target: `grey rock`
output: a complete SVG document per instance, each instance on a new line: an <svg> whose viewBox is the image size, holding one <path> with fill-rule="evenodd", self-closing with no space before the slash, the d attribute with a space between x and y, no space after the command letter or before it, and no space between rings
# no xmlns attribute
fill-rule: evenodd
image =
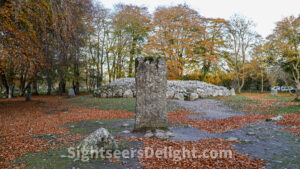
<svg viewBox="0 0 300 169"><path fill-rule="evenodd" d="M247 135L252 136L257 134L253 132L248 132Z"/></svg>
<svg viewBox="0 0 300 169"><path fill-rule="evenodd" d="M175 137L175 134L169 131L167 133L166 131L166 135L169 137Z"/></svg>
<svg viewBox="0 0 300 169"><path fill-rule="evenodd" d="M189 97L189 100L192 101L193 101L199 98L198 94L194 93L191 93Z"/></svg>
<svg viewBox="0 0 300 169"><path fill-rule="evenodd" d="M236 94L235 93L235 89L233 88L231 88L230 93L231 96L235 96Z"/></svg>
<svg viewBox="0 0 300 169"><path fill-rule="evenodd" d="M176 93L174 97L174 99L181 100L183 101L184 99L184 95L181 93Z"/></svg>
<svg viewBox="0 0 300 169"><path fill-rule="evenodd" d="M103 128L99 128L82 141L78 147L80 149L84 149L90 152L92 150L103 148L105 150L111 150L118 149L118 145L116 142L114 138L107 129Z"/></svg>
<svg viewBox="0 0 300 169"><path fill-rule="evenodd" d="M152 57L148 58L138 58L136 61L136 101L135 124L135 129L138 130L144 128L155 128L166 127L168 126L167 113L166 105L167 105L166 95L167 87L167 71L166 64L164 58L160 57Z"/></svg>
<svg viewBox="0 0 300 169"><path fill-rule="evenodd" d="M158 131L156 131L155 136L156 137L160 139L166 139L170 137L163 131L164 132Z"/></svg>
<svg viewBox="0 0 300 169"><path fill-rule="evenodd" d="M123 131L122 132L122 133L127 134L131 133L130 132L129 130L125 130Z"/></svg>
<svg viewBox="0 0 300 169"><path fill-rule="evenodd" d="M70 88L68 91L68 96L71 98L75 97L75 93L73 88Z"/></svg>
<svg viewBox="0 0 300 169"><path fill-rule="evenodd" d="M174 98L175 93L174 90L168 90L166 93L166 95L167 99L171 99Z"/></svg>
<svg viewBox="0 0 300 169"><path fill-rule="evenodd" d="M149 138L154 136L155 135L151 132L147 133L143 136L146 138Z"/></svg>
<svg viewBox="0 0 300 169"><path fill-rule="evenodd" d="M275 89L271 89L271 91L270 95L273 96L277 96L278 95L278 91Z"/></svg>
<svg viewBox="0 0 300 169"><path fill-rule="evenodd" d="M230 141L237 141L239 139L235 137L230 137L225 140Z"/></svg>
<svg viewBox="0 0 300 169"><path fill-rule="evenodd" d="M265 120L267 121L278 121L284 119L283 116L276 116L278 117L274 117L267 119Z"/></svg>
<svg viewBox="0 0 300 169"><path fill-rule="evenodd" d="M132 90L129 89L125 91L123 97L128 98L132 98L133 97L133 93Z"/></svg>
<svg viewBox="0 0 300 169"><path fill-rule="evenodd" d="M122 123L122 127L128 127L130 125L128 123L124 123L123 125Z"/></svg>

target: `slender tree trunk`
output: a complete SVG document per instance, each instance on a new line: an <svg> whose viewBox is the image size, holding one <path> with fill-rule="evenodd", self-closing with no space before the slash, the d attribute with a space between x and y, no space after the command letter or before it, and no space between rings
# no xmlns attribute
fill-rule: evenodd
<svg viewBox="0 0 300 169"><path fill-rule="evenodd" d="M4 74L2 76L1 74L2 83L6 90L5 95L6 99L7 98L9 93L9 86L8 86L6 78Z"/></svg>
<svg viewBox="0 0 300 169"><path fill-rule="evenodd" d="M261 92L264 92L264 78L262 74L261 83Z"/></svg>
<svg viewBox="0 0 300 169"><path fill-rule="evenodd" d="M14 86L13 84L9 84L9 90L8 97L9 99L13 98Z"/></svg>
<svg viewBox="0 0 300 169"><path fill-rule="evenodd" d="M128 77L132 77L134 76L133 72L133 68L134 58L136 48L137 40L138 39L134 38L133 39L130 52L130 57L129 66Z"/></svg>
<svg viewBox="0 0 300 169"><path fill-rule="evenodd" d="M297 89L296 94L296 99L299 100L300 100L300 81L296 82L297 86L296 84L296 91Z"/></svg>
<svg viewBox="0 0 300 169"><path fill-rule="evenodd" d="M47 95L51 95L52 89L52 81L51 80L47 80Z"/></svg>
<svg viewBox="0 0 300 169"><path fill-rule="evenodd" d="M31 84L32 83L28 84L27 89L26 97L26 101L31 101Z"/></svg>
<svg viewBox="0 0 300 169"><path fill-rule="evenodd" d="M32 86L33 90L32 94L35 95L39 95L38 90L38 82L36 78L33 82Z"/></svg>

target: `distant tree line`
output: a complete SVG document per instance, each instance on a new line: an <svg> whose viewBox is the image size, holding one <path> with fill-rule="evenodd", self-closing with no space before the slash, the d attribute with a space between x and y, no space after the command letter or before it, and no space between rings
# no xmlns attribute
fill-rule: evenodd
<svg viewBox="0 0 300 169"><path fill-rule="evenodd" d="M81 86L90 91L100 87L102 83L125 77L134 77L135 71L134 61L137 57L148 56L162 56L166 59L168 71L168 79L199 80L234 88L239 92L246 89L255 88L262 91L267 88L278 83L295 86L300 90L300 59L299 54L300 32L300 18L291 16L277 22L272 34L265 39L254 31L255 25L251 20L243 16L235 14L228 20L220 18L209 18L202 16L196 11L185 5L157 8L151 15L147 8L134 5L117 4L113 9L106 9L102 5L91 0L41 0L37 1L29 0L18 0L14 1L1 1L0 6L0 67L1 85L5 90L5 95L9 98L13 97L13 92L16 85L20 90L20 95L24 97L26 90L32 89L33 94L38 94L38 86L45 83L47 87L47 94L51 94L56 86L58 95L62 95L66 90L66 85L72 86L77 94Z"/></svg>

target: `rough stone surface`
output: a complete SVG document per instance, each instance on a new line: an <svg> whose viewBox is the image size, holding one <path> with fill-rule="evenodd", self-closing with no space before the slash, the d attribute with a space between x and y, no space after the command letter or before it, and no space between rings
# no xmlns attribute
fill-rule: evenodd
<svg viewBox="0 0 300 169"><path fill-rule="evenodd" d="M174 80L170 80L168 81L167 82L167 90L166 94L168 99L173 99L175 98L175 94L180 93L186 98L188 98L191 93L196 93L201 98L209 97L222 96L230 96L231 94L230 90L229 90L225 87L211 84L200 81L186 81ZM94 96L101 97L124 97L124 93L128 90L132 90L133 96L136 96L135 79L133 78L122 78L114 81L110 83L105 84L99 89L94 91Z"/></svg>
<svg viewBox="0 0 300 169"><path fill-rule="evenodd" d="M167 116L167 111L166 107L167 103L166 97L167 85L167 70L165 60L161 57L151 57L147 58L138 58L136 61L136 93L135 130L146 128L154 128L167 127L168 123Z"/></svg>
<svg viewBox="0 0 300 169"><path fill-rule="evenodd" d="M235 93L235 89L233 88L231 88L230 92L231 96L235 96L236 94Z"/></svg>
<svg viewBox="0 0 300 169"><path fill-rule="evenodd" d="M147 138L153 137L155 135L151 132L149 132L145 134L144 137Z"/></svg>
<svg viewBox="0 0 300 169"><path fill-rule="evenodd" d="M189 97L189 100L192 101L193 101L199 98L198 94L194 93L191 93Z"/></svg>
<svg viewBox="0 0 300 169"><path fill-rule="evenodd" d="M284 119L283 116L276 116L278 117L273 117L266 120L267 121L278 121Z"/></svg>
<svg viewBox="0 0 300 169"><path fill-rule="evenodd" d="M116 142L114 138L107 129L103 128L100 128L98 129L92 133L80 143L79 147L80 149L83 148L88 151L89 151L102 148L102 146L104 150L113 150L118 149L118 145Z"/></svg>
<svg viewBox="0 0 300 169"><path fill-rule="evenodd" d="M166 95L167 99L171 99L174 98L175 92L172 90L168 90L166 93Z"/></svg>
<svg viewBox="0 0 300 169"><path fill-rule="evenodd" d="M181 93L176 93L174 97L174 99L178 100L182 100L183 102L184 98L184 95Z"/></svg>
<svg viewBox="0 0 300 169"><path fill-rule="evenodd" d="M132 98L133 97L133 93L132 90L129 89L125 91L123 95L123 97L128 98Z"/></svg>
<svg viewBox="0 0 300 169"><path fill-rule="evenodd" d="M278 91L275 89L271 89L271 91L270 95L275 96L279 95L278 94Z"/></svg>
<svg viewBox="0 0 300 169"><path fill-rule="evenodd" d="M73 88L70 88L68 91L68 95L70 98L75 97L75 93Z"/></svg>

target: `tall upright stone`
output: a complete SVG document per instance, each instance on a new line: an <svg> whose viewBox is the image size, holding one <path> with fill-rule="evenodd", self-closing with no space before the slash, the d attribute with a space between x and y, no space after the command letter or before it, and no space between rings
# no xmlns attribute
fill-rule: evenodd
<svg viewBox="0 0 300 169"><path fill-rule="evenodd" d="M167 102L166 98L167 84L167 71L166 64L164 58L160 57L146 57L144 58L138 58L136 61L136 100L135 123L135 130L145 129L150 128L162 128L167 127L168 122L167 117L167 112L166 108Z"/></svg>

